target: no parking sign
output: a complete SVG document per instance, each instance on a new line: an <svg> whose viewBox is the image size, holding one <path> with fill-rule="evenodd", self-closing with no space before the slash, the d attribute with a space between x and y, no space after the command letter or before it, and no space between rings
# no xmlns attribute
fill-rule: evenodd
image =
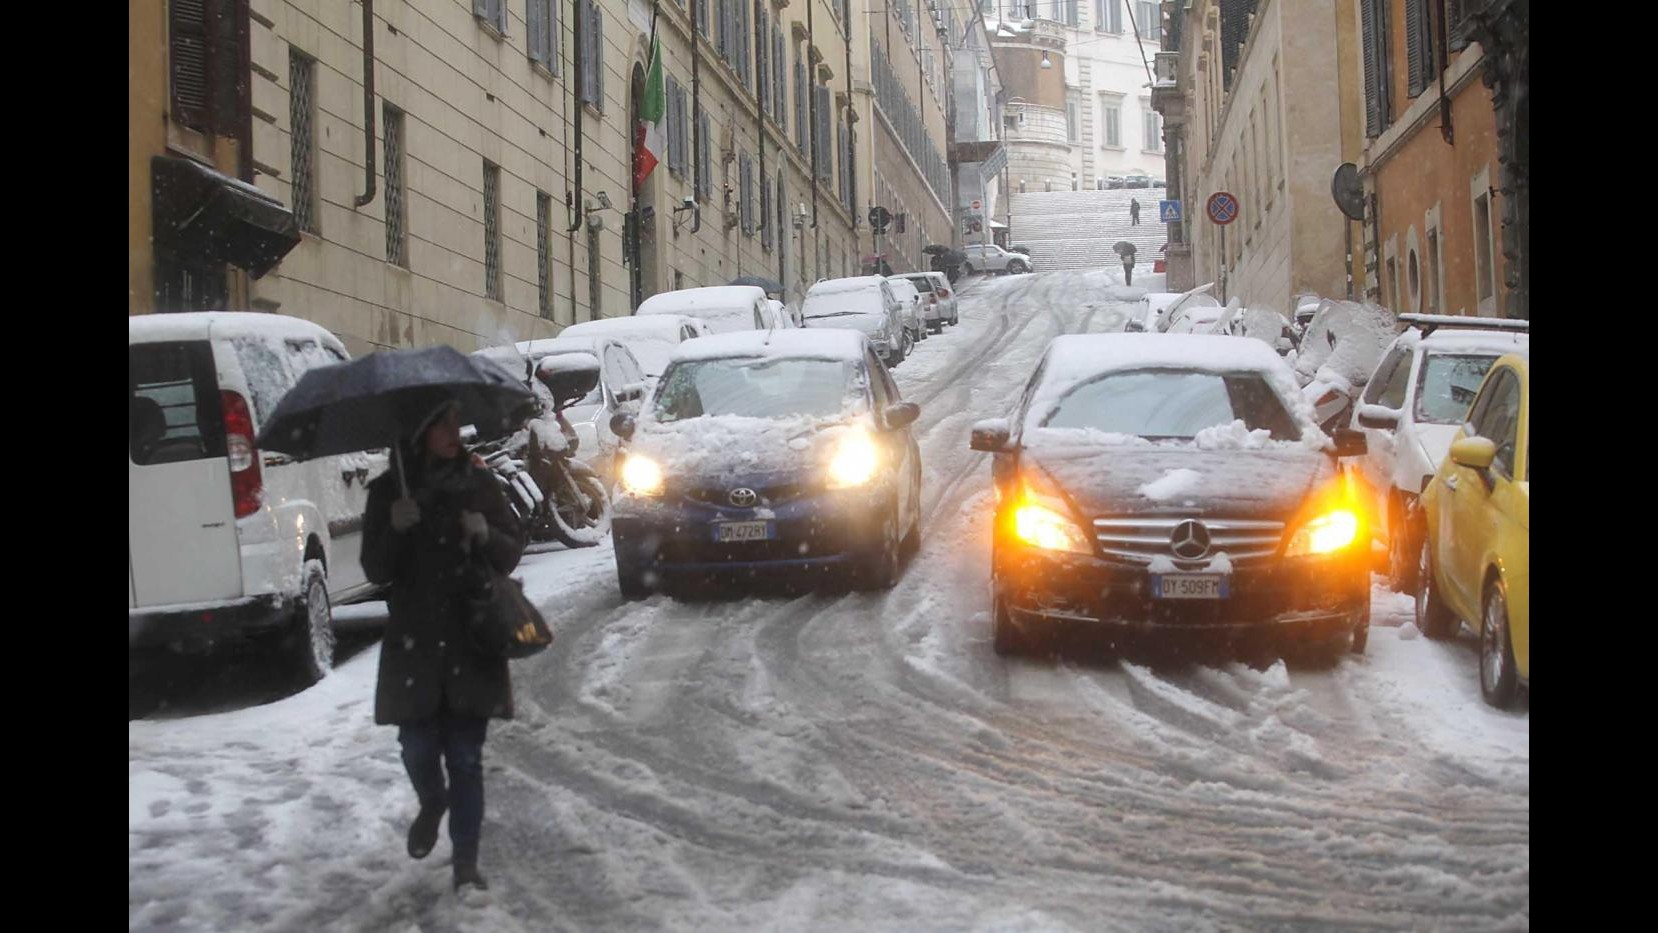
<svg viewBox="0 0 1658 933"><path fill-rule="evenodd" d="M1211 195L1206 204L1206 212L1211 220L1215 224L1224 226L1232 222L1237 218L1240 208L1240 204L1237 198L1231 193L1222 191Z"/></svg>

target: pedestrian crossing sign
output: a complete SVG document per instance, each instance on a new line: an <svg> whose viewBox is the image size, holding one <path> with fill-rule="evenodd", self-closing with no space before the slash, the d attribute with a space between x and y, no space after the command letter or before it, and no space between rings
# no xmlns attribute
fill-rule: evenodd
<svg viewBox="0 0 1658 933"><path fill-rule="evenodd" d="M1160 223L1178 223L1182 221L1181 200L1159 200Z"/></svg>

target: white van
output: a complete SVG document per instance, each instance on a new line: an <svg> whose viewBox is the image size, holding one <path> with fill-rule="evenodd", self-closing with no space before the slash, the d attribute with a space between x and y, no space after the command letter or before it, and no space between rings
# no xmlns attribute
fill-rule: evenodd
<svg viewBox="0 0 1658 933"><path fill-rule="evenodd" d="M359 560L367 482L385 469L386 455L362 453L300 461L254 448L254 439L284 393L308 370L348 360L344 346L323 327L294 317L258 313L204 312L129 316L129 653L158 648L185 651L267 639L308 683L328 674L335 646L331 604L372 594Z"/></svg>
<svg viewBox="0 0 1658 933"><path fill-rule="evenodd" d="M712 286L671 291L652 296L641 303L635 314L639 316L658 314L676 314L700 318L714 334L769 329L772 322L771 309L765 292L757 286Z"/></svg>

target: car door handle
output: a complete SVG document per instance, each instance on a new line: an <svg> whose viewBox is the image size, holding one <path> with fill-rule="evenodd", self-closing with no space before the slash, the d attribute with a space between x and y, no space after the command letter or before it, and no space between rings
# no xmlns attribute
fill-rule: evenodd
<svg viewBox="0 0 1658 933"><path fill-rule="evenodd" d="M1457 478L1454 474L1446 476L1444 483L1447 489L1454 491L1457 489L1458 482Z"/></svg>

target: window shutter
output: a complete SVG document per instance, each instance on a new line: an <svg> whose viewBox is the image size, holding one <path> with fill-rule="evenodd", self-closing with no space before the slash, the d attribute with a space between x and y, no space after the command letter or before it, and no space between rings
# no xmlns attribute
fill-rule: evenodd
<svg viewBox="0 0 1658 933"><path fill-rule="evenodd" d="M526 7L527 47L529 57L534 61L547 65L547 19L549 0L527 0Z"/></svg>
<svg viewBox="0 0 1658 933"><path fill-rule="evenodd" d="M1447 28L1447 43L1450 51L1460 51L1468 45L1470 40L1467 29L1466 14L1466 0L1446 0Z"/></svg>
<svg viewBox="0 0 1658 933"><path fill-rule="evenodd" d="M752 166L751 159L746 153L740 157L740 182L739 205L741 230L744 236L752 236L754 232L751 204L752 190Z"/></svg>
<svg viewBox="0 0 1658 933"><path fill-rule="evenodd" d="M758 224L761 235L763 249L770 250L773 245L773 232L776 225L772 217L771 200L771 190L763 171L758 181L759 191L759 205Z"/></svg>
<svg viewBox="0 0 1658 933"><path fill-rule="evenodd" d="M802 155L806 155L809 129L805 96L806 90L804 67L797 54L794 72L796 137L797 147Z"/></svg>
<svg viewBox="0 0 1658 933"><path fill-rule="evenodd" d="M697 149L696 183L699 199L706 199L711 196L711 150L710 129L707 113L699 107L696 116L699 137Z"/></svg>
<svg viewBox="0 0 1658 933"><path fill-rule="evenodd" d="M1377 0L1361 0L1361 23L1366 122L1366 135L1373 138L1380 135L1384 127L1380 80L1379 44L1377 13Z"/></svg>
<svg viewBox="0 0 1658 933"><path fill-rule="evenodd" d="M209 66L209 38L206 26L207 0L169 0L169 60L172 118L181 124L203 130L211 130L208 78Z"/></svg>
<svg viewBox="0 0 1658 933"><path fill-rule="evenodd" d="M762 7L758 12L753 34L757 39L754 50L756 62L755 75L757 79L753 83L757 94L761 115L769 113L770 93L767 67L767 40L769 35L767 15Z"/></svg>
<svg viewBox="0 0 1658 933"><path fill-rule="evenodd" d="M1405 17L1408 85L1407 96L1413 98L1419 95L1428 83L1426 76L1430 68L1432 49L1429 35L1430 23L1425 15L1427 11L1422 0L1405 0Z"/></svg>
<svg viewBox="0 0 1658 933"><path fill-rule="evenodd" d="M241 48L240 25L245 6L238 10L238 5L230 0L209 0L207 7L210 17L211 32L208 62L210 67L210 89L213 111L210 117L214 131L223 135L234 135L243 124L243 96L249 76L249 69Z"/></svg>

